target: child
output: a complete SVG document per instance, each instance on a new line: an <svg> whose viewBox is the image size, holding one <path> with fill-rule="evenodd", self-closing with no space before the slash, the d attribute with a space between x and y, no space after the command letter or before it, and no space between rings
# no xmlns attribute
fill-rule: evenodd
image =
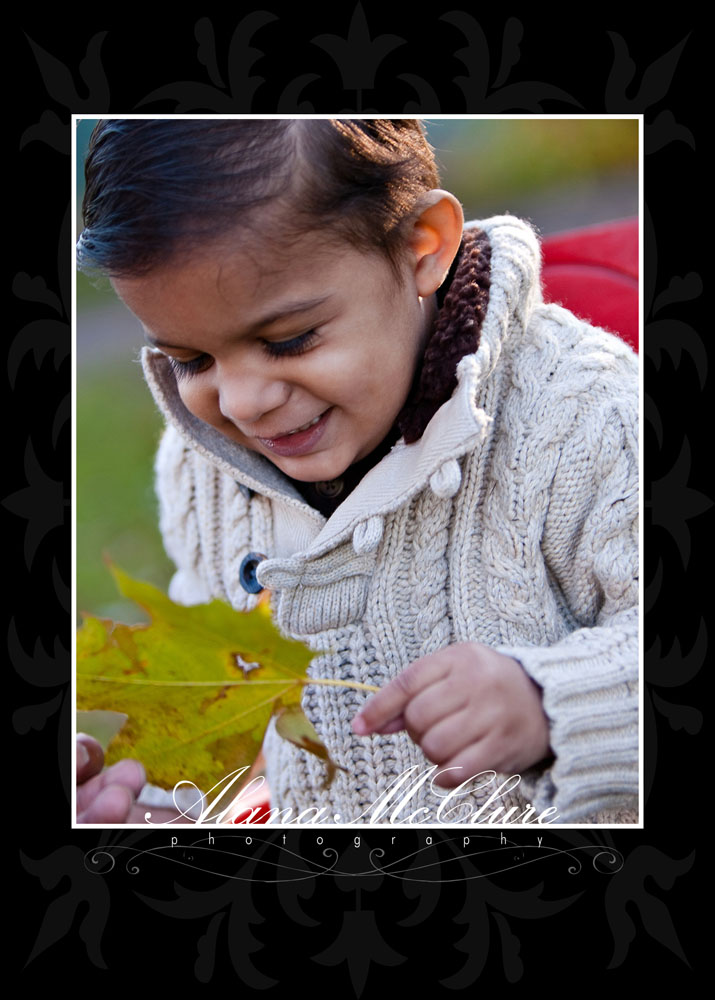
<svg viewBox="0 0 715 1000"><path fill-rule="evenodd" d="M353 679L382 688L374 697L353 689L307 686L303 707L341 768L327 789L324 763L268 731L264 747L271 800L286 820L312 809L321 822L411 821L416 822L636 822L638 776L637 362L628 346L540 299L538 242L529 226L510 216L464 226L460 202L440 187L432 153L417 120L168 120L101 121L93 134L86 165L85 228L79 243L80 266L102 270L146 329L145 375L168 424L156 463L164 544L178 567L169 593L186 605L222 596L240 611L254 606L261 588L269 588L277 625L320 653L310 667L315 676Z"/></svg>

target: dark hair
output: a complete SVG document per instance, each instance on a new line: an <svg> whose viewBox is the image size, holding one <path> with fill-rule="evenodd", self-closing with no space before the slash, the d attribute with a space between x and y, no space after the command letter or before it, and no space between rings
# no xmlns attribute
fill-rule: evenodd
<svg viewBox="0 0 715 1000"><path fill-rule="evenodd" d="M78 242L79 267L86 271L97 270L112 277L139 276L166 262L179 251L191 251L210 244L244 226L256 225L255 209L264 206L289 209L274 214L283 240L320 228L360 249L379 249L396 270L405 244L406 227L421 194L440 185L433 154L420 121L412 119L104 119L92 132L85 167L86 186L83 204L84 230ZM260 217L261 231L265 231L265 217Z"/></svg>

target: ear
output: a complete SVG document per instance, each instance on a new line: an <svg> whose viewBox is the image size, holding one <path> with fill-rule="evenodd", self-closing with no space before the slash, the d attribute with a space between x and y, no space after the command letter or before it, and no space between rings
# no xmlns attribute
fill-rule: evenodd
<svg viewBox="0 0 715 1000"><path fill-rule="evenodd" d="M464 220L461 203L450 193L439 188L426 193L418 204L418 214L414 220L409 239L409 246L412 253L416 287L419 295L425 297L433 294L444 281L461 242Z"/></svg>

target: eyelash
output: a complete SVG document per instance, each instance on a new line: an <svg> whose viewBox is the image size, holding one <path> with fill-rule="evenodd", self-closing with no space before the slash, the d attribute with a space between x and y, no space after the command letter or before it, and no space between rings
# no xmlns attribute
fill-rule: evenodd
<svg viewBox="0 0 715 1000"><path fill-rule="evenodd" d="M279 358L285 356L297 356L308 350L312 345L314 340L317 335L315 330L310 330L305 333L286 341L264 341L263 345L269 357L274 358Z"/></svg>
<svg viewBox="0 0 715 1000"><path fill-rule="evenodd" d="M277 342L264 341L263 346L268 356L273 359L278 359L285 356L298 356L305 352L312 346L314 339L317 335L313 329L303 334L286 341ZM177 378L189 378L202 372L210 366L210 355L202 354L195 358L185 362L170 356L168 359Z"/></svg>
<svg viewBox="0 0 715 1000"><path fill-rule="evenodd" d="M201 372L209 367L210 361L209 355L201 354L197 358L186 361L181 361L172 357L168 357L169 362L177 378L178 379L189 378Z"/></svg>

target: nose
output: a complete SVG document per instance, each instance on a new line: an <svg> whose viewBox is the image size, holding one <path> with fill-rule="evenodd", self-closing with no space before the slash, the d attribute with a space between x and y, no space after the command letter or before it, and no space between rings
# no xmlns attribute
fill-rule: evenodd
<svg viewBox="0 0 715 1000"><path fill-rule="evenodd" d="M239 426L256 424L266 415L283 406L290 399L290 385L265 373L242 369L231 373L225 372L220 373L219 390L219 408L222 415Z"/></svg>

